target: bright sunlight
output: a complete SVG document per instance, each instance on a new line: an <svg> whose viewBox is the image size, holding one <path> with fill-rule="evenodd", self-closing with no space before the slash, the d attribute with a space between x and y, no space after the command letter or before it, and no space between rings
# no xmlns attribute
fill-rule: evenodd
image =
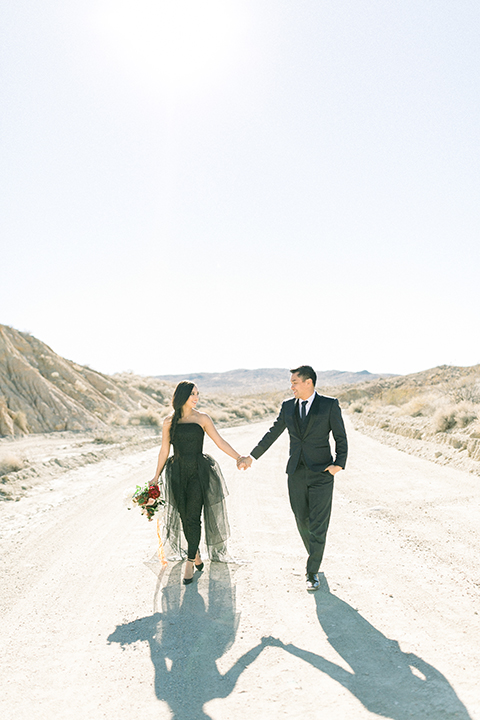
<svg viewBox="0 0 480 720"><path fill-rule="evenodd" d="M220 0L107 0L103 4L98 17L103 34L107 34L123 64L141 80L163 86L173 92L189 90L201 90L210 86L225 76L235 57L244 23L238 4Z"/></svg>

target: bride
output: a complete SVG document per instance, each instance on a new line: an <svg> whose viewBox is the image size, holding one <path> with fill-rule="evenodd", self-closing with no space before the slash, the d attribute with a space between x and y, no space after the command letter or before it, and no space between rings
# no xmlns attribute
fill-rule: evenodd
<svg viewBox="0 0 480 720"><path fill-rule="evenodd" d="M204 566L199 552L202 508L205 528L205 538L210 560L226 559L226 541L229 535L229 528L224 497L229 493L219 466L211 456L202 453L205 432L223 452L237 460L241 457L218 433L211 419L207 414L196 410L199 397L198 389L193 382L183 381L177 385L172 398L173 413L166 418L163 424L162 442L154 478L150 481L150 485L157 484L163 470L165 487L165 509L164 520L167 540L174 550L183 555L181 528L187 543L187 559L183 581L186 586L193 581L194 567L201 572ZM171 444L174 451L173 456L169 457Z"/></svg>

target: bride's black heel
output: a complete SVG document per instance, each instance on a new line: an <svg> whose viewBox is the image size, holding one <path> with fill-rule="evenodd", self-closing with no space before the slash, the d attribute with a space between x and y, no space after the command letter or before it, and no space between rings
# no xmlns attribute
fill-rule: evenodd
<svg viewBox="0 0 480 720"><path fill-rule="evenodd" d="M193 581L193 573L191 578L183 578L183 583L184 585L188 585L192 583ZM191 562L194 566L195 565L195 561L193 560L187 559L187 562Z"/></svg>

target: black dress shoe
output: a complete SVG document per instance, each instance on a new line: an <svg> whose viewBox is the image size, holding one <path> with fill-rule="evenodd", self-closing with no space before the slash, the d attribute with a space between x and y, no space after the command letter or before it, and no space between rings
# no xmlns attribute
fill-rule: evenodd
<svg viewBox="0 0 480 720"><path fill-rule="evenodd" d="M306 587L307 591L315 591L319 588L320 584L320 582L319 577L317 573L307 573L306 576Z"/></svg>
<svg viewBox="0 0 480 720"><path fill-rule="evenodd" d="M188 585L192 583L193 581L193 577L191 578L183 578L183 583L184 585Z"/></svg>
<svg viewBox="0 0 480 720"><path fill-rule="evenodd" d="M195 567L198 572L199 572L203 571L204 567L204 563L202 562L199 564L195 564Z"/></svg>

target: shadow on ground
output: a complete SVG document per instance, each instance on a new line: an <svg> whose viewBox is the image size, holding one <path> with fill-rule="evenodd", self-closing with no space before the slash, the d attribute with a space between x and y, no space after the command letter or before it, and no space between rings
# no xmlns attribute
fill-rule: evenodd
<svg viewBox="0 0 480 720"><path fill-rule="evenodd" d="M181 563L177 563L170 573L167 585L161 590L159 579L156 592L156 602L161 601L161 611L118 627L107 639L123 646L140 641L148 641L155 672L155 690L157 698L167 703L175 720L211 720L203 709L205 704L214 699L227 697L233 690L240 675L259 655L265 646L276 646L303 660L336 681L354 695L368 711L392 720L472 720L470 715L445 677L433 667L412 653L403 653L397 641L386 637L349 605L331 593L326 580L322 575L321 589L315 593L316 610L319 623L332 646L349 666L348 670L316 654L272 637L264 638L246 653L222 676L215 663L233 645L239 621L235 603L235 593L227 563L210 563L208 584L208 609L196 583L208 580L196 574L194 583L184 589L181 583Z"/></svg>
<svg viewBox="0 0 480 720"><path fill-rule="evenodd" d="M233 690L240 675L259 655L269 641L264 639L235 662L229 671L222 675L218 670L216 662L234 643L239 621L235 603L235 590L232 586L228 566L224 563L210 563L208 584L208 609L196 583L207 579L195 574L195 582L183 589L181 582L182 563L178 563L170 573L167 584L161 591L158 583L156 597L160 596L162 611L117 627L107 640L124 646L139 641L148 641L155 672L155 690L157 698L169 704L174 720L210 720L203 710L205 704L214 699L227 697Z"/></svg>
<svg viewBox="0 0 480 720"><path fill-rule="evenodd" d="M366 620L353 608L330 592L326 579L322 576L321 589L315 593L315 597L318 620L331 645L350 667L352 672L320 656L292 645L284 645L281 641L270 639L269 644L278 646L309 663L345 687L372 713L395 720L472 720L470 715L446 678L433 667L414 654L402 652L397 641L387 638Z"/></svg>

